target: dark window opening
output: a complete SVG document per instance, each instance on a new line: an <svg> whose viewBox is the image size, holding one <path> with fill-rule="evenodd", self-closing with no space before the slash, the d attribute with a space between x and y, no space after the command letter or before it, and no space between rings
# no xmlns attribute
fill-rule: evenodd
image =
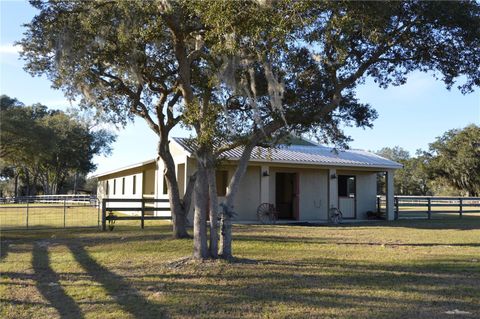
<svg viewBox="0 0 480 319"><path fill-rule="evenodd" d="M126 194L125 193L125 178L122 178L122 195Z"/></svg>
<svg viewBox="0 0 480 319"><path fill-rule="evenodd" d="M136 194L136 175L134 175L133 178L133 187L132 194Z"/></svg>
<svg viewBox="0 0 480 319"><path fill-rule="evenodd" d="M338 178L338 196L341 197L355 197L355 176L339 175Z"/></svg>
<svg viewBox="0 0 480 319"><path fill-rule="evenodd" d="M113 187L113 195L117 194L116 193L116 179L114 179L113 182L114 182Z"/></svg>
<svg viewBox="0 0 480 319"><path fill-rule="evenodd" d="M217 192L217 196L222 196L220 197L226 196L228 184L228 171L224 170L219 170L221 171L216 171L216 182Z"/></svg>

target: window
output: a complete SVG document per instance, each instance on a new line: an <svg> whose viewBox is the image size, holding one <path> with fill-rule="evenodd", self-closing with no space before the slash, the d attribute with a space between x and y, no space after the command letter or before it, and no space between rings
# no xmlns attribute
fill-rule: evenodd
<svg viewBox="0 0 480 319"><path fill-rule="evenodd" d="M126 194L125 193L125 178L126 177L122 178L122 195Z"/></svg>
<svg viewBox="0 0 480 319"><path fill-rule="evenodd" d="M221 171L216 171L216 182L217 192L217 196L222 196L220 197L226 196L228 183L228 171L224 170L219 170Z"/></svg>
<svg viewBox="0 0 480 319"><path fill-rule="evenodd" d="M355 189L355 176L339 175L338 178L338 196L341 197L355 197L356 190Z"/></svg>
<svg viewBox="0 0 480 319"><path fill-rule="evenodd" d="M116 179L114 179L113 182L113 195L117 194L116 193Z"/></svg>
<svg viewBox="0 0 480 319"><path fill-rule="evenodd" d="M163 193L164 195L168 194L168 191L167 182L164 174L163 181Z"/></svg>
<svg viewBox="0 0 480 319"><path fill-rule="evenodd" d="M133 178L133 187L132 194L136 194L136 175L134 175Z"/></svg>
<svg viewBox="0 0 480 319"><path fill-rule="evenodd" d="M105 193L108 197L109 193L109 182L107 179L106 184L106 191Z"/></svg>

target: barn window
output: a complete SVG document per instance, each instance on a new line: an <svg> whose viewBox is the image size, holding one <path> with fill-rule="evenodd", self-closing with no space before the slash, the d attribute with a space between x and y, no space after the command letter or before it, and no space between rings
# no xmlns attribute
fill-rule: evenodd
<svg viewBox="0 0 480 319"><path fill-rule="evenodd" d="M107 179L106 184L106 195L109 195L109 182Z"/></svg>
<svg viewBox="0 0 480 319"><path fill-rule="evenodd" d="M113 195L117 194L116 193L116 179L114 179L113 182Z"/></svg>
<svg viewBox="0 0 480 319"><path fill-rule="evenodd" d="M224 170L219 170L221 171L216 171L216 180L217 192L217 196L226 196L228 183L228 171Z"/></svg>
<svg viewBox="0 0 480 319"><path fill-rule="evenodd" d="M122 178L122 195L126 194L125 193L125 178L126 177Z"/></svg>
<svg viewBox="0 0 480 319"><path fill-rule="evenodd" d="M133 187L132 194L136 194L136 175L134 175L133 178Z"/></svg>
<svg viewBox="0 0 480 319"><path fill-rule="evenodd" d="M338 175L338 196L341 197L355 197L355 176L342 175Z"/></svg>

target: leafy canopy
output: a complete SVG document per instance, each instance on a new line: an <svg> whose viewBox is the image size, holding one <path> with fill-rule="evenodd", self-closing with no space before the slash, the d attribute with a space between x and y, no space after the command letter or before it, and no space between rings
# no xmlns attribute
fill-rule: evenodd
<svg viewBox="0 0 480 319"><path fill-rule="evenodd" d="M429 150L431 170L436 177L442 178L452 186L458 189L466 192L471 196L480 196L480 127L473 124L461 129L456 129L448 131L437 139L436 141L430 144Z"/></svg>
<svg viewBox="0 0 480 319"><path fill-rule="evenodd" d="M31 177L37 176L42 182L45 193L55 192L69 174L79 173L85 175L96 168L92 160L94 155L107 154L111 151L110 145L115 140L115 136L105 129L95 129L74 117L58 110L50 110L45 106L38 104L31 106L25 106L21 103L2 94L0 99L1 103L0 118L0 138L1 142L0 151L5 166L14 167L24 174L28 171Z"/></svg>

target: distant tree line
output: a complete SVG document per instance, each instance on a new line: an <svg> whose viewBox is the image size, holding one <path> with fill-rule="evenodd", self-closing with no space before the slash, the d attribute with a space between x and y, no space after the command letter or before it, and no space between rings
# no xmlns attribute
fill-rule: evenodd
<svg viewBox="0 0 480 319"><path fill-rule="evenodd" d="M402 195L426 195L449 196L480 196L480 127L473 124L461 129L449 130L430 144L428 151L418 150L413 157L408 151L398 146L392 148L386 147L379 150L377 154L397 162L403 165L402 169L397 170L394 180L395 194ZM384 178L379 178L378 183L380 193L385 193L385 183Z"/></svg>
<svg viewBox="0 0 480 319"><path fill-rule="evenodd" d="M92 160L94 155L107 154L111 152L110 144L115 140L115 136L110 132L104 129L96 129L94 122L83 119L76 115L57 110L50 110L46 106L38 104L27 106L15 99L2 94L0 101L0 196L24 196L42 194L58 194L96 188L94 181L87 181L86 175L95 169L95 165Z"/></svg>

